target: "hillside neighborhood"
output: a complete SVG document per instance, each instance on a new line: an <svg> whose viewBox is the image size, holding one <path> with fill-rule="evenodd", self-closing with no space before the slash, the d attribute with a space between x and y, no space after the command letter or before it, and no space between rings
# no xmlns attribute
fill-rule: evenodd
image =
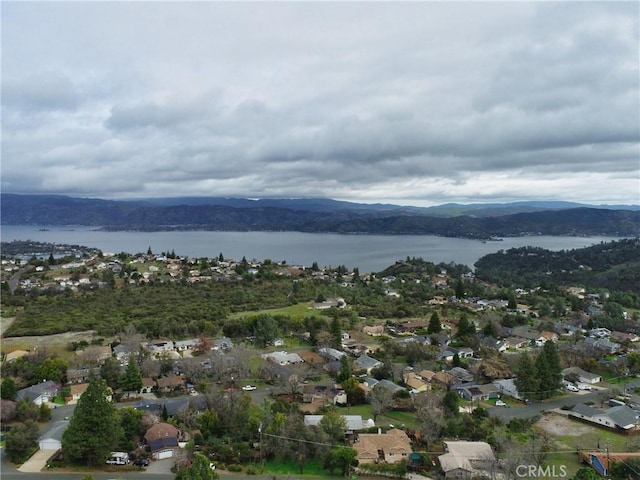
<svg viewBox="0 0 640 480"><path fill-rule="evenodd" d="M86 340L67 345L65 352L5 336L2 347L2 422L9 451L27 422L38 421L37 438L29 438L41 455L15 459L17 466L38 460L41 468L70 468L76 447L71 448L78 421L72 413L61 420L50 420L51 412L63 407L83 411L83 398L97 394L113 412L122 436L103 458L91 465L96 469L147 468L155 462L170 459L178 476L194 466L199 456L206 456L211 472L244 471L251 475L264 467L264 460L287 459L302 468L319 455L327 474L340 471L401 476L412 471L434 478L518 478L517 467L528 464L514 431L524 427L537 454L536 468L560 463L574 474L585 467L606 478L617 474L612 457L625 465L635 462L633 436L640 432L640 399L633 391L640 386L640 340L636 309L611 310L610 292L589 290L577 285L560 285L551 298L543 286L507 290L485 284L472 273L434 265L421 272L409 258L383 274L232 259L187 259L168 252L157 256L150 252L131 256L102 254L79 255L65 263L2 258L3 283L14 295L82 295L107 289L146 288L168 283L193 284L285 282L300 289L305 282L326 287L334 296L320 294L304 303L307 317L301 328L285 327L282 318L266 313L244 314L253 327L246 331L231 321L218 334L155 338L131 325L110 337L87 331ZM367 287L380 305L399 305L420 291L428 292L419 307L424 314L375 318L356 313L353 293ZM576 436L571 459L555 459L544 453L554 447L566 449L542 427L550 417L566 428L565 435L590 429L588 436ZM280 437L295 450L315 436L325 447L296 454L274 447ZM500 424L505 437L486 436ZM615 312L616 322L605 322Z"/></svg>

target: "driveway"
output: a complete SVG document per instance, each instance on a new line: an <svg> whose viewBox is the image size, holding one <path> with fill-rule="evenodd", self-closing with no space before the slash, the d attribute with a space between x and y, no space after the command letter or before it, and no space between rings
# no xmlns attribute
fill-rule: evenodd
<svg viewBox="0 0 640 480"><path fill-rule="evenodd" d="M24 473L35 473L45 469L48 459L56 453L56 450L38 450L35 454L30 457L25 463L20 466L17 470Z"/></svg>
<svg viewBox="0 0 640 480"><path fill-rule="evenodd" d="M155 460L151 461L150 465L144 469L144 472L150 474L172 474L171 469L175 463L175 458L167 458L169 459Z"/></svg>

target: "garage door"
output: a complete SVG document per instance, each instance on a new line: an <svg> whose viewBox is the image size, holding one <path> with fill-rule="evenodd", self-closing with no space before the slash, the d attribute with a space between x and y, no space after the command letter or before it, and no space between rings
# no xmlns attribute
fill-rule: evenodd
<svg viewBox="0 0 640 480"><path fill-rule="evenodd" d="M61 448L61 443L59 440L51 439L43 439L39 441L39 446L40 450L53 450L55 451Z"/></svg>
<svg viewBox="0 0 640 480"><path fill-rule="evenodd" d="M156 458L160 460L161 459L171 458L173 455L173 451L171 450L163 450L156 453Z"/></svg>

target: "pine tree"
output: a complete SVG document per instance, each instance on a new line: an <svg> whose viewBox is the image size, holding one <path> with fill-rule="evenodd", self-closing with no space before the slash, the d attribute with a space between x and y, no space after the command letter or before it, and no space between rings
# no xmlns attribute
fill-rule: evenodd
<svg viewBox="0 0 640 480"><path fill-rule="evenodd" d="M87 389L80 398L67 429L63 434L62 445L66 458L76 462L84 462L89 466L101 464L108 455L117 445L122 436L122 428L119 422L119 416L115 406L108 399L108 387L102 380L94 379L90 383Z"/></svg>
<svg viewBox="0 0 640 480"><path fill-rule="evenodd" d="M428 335L429 334L434 334L439 333L442 329L438 313L434 311L432 315L431 315L427 330Z"/></svg>
<svg viewBox="0 0 640 480"><path fill-rule="evenodd" d="M342 322L338 315L334 314L331 324L330 329L331 330L332 346L335 348L339 348L342 342Z"/></svg>
<svg viewBox="0 0 640 480"><path fill-rule="evenodd" d="M128 364L124 374L120 381L121 388L125 391L139 391L142 387L142 376L140 371L135 361L131 358Z"/></svg>
<svg viewBox="0 0 640 480"><path fill-rule="evenodd" d="M548 369L548 382L544 389L549 392L551 397L554 392L562 387L562 368L559 355L556 344L552 341L546 341L540 354L543 355Z"/></svg>
<svg viewBox="0 0 640 480"><path fill-rule="evenodd" d="M521 356L517 363L515 371L516 375L514 382L519 395L524 399L528 399L537 396L539 384L535 364L526 351Z"/></svg>
<svg viewBox="0 0 640 480"><path fill-rule="evenodd" d="M549 398L553 392L552 384L553 385L551 370L545 353L541 351L535 361L535 367L538 379L538 387L539 397L543 399Z"/></svg>
<svg viewBox="0 0 640 480"><path fill-rule="evenodd" d="M469 322L467 315L463 314L459 320L457 334L455 335L459 338L475 334L475 325L471 322Z"/></svg>

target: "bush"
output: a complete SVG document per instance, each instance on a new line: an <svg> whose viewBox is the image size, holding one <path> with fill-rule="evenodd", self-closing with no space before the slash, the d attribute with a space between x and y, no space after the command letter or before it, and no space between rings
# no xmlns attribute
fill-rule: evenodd
<svg viewBox="0 0 640 480"><path fill-rule="evenodd" d="M242 466L234 464L226 466L226 469L231 472L242 472Z"/></svg>

